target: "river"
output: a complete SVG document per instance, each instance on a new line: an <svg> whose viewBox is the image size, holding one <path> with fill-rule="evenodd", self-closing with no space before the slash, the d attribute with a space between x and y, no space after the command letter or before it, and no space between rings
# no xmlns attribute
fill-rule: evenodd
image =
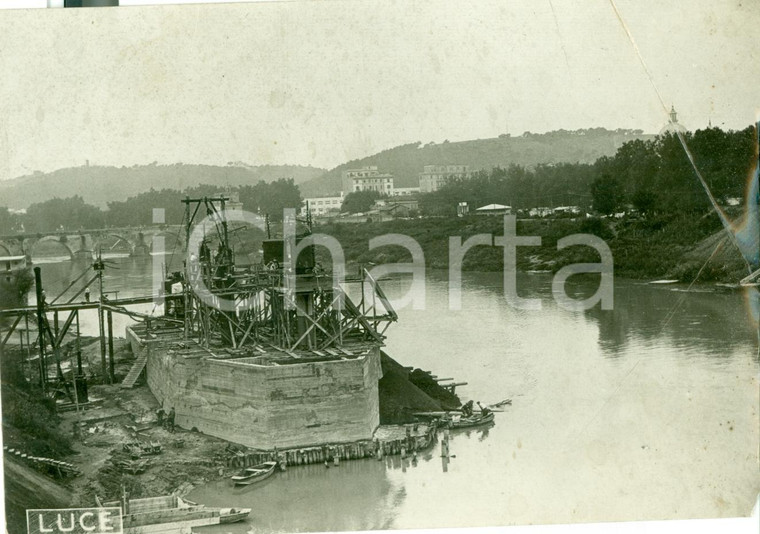
<svg viewBox="0 0 760 534"><path fill-rule="evenodd" d="M505 300L498 273L464 273L462 310L449 311L446 273L431 272L426 279L425 310L399 309L399 321L388 330L386 351L399 362L469 383L459 391L463 397L489 402L512 398L492 428L452 434L450 461L442 460L438 445L413 462L396 458L347 462L327 470L322 466L291 467L259 485L236 491L224 480L195 488L188 498L210 505L253 508L247 523L205 528L203 532L284 532L453 527L593 521L747 516L760 489L758 466L758 384L757 333L743 291L675 285L654 285L616 278L613 311L569 312L557 306L551 296L551 274L522 274L517 281L520 296L541 298L541 311L514 310ZM106 288L123 296L146 293L150 287L151 261L114 257L106 277ZM80 272L81 265L65 262L42 264L48 296ZM406 290L408 280L388 280L382 285L391 298ZM96 334L95 314L83 316L83 331ZM578 281L572 288L588 293L590 281ZM115 327L120 334L125 324L119 317Z"/></svg>

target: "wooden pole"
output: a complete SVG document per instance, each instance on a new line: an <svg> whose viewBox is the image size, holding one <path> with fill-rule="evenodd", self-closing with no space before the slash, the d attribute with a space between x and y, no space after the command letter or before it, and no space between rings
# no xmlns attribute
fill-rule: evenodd
<svg viewBox="0 0 760 534"><path fill-rule="evenodd" d="M28 313L24 313L25 322L26 342L26 347L27 351L26 360L24 367L25 371L25 378L26 376L30 382L31 380L32 370L27 367L31 359L31 347L29 329L29 318Z"/></svg>
<svg viewBox="0 0 760 534"><path fill-rule="evenodd" d="M184 264L185 266L184 295L184 342L187 347L190 325L189 326L190 314L190 298L189 294L190 274L190 267L189 263L190 253L189 245L190 241L190 231L191 227L190 214L190 201L189 197L186 197L185 202L185 215L186 227L185 232L186 236L187 251Z"/></svg>
<svg viewBox="0 0 760 534"><path fill-rule="evenodd" d="M76 310L76 340L77 362L77 373L80 377L83 373L82 364L81 350L80 327L79 310Z"/></svg>
<svg viewBox="0 0 760 534"><path fill-rule="evenodd" d="M41 269L37 265L34 269L36 291L37 307L38 339L39 349L40 383L42 389L43 395L45 394L47 378L45 364L45 347L44 324L44 300L41 276Z"/></svg>
<svg viewBox="0 0 760 534"><path fill-rule="evenodd" d="M109 370L109 378L111 384L115 383L114 362L113 330L112 310L108 310L107 313L108 339Z"/></svg>
<svg viewBox="0 0 760 534"><path fill-rule="evenodd" d="M107 377L106 355L105 332L103 312L103 297L104 299L103 290L102 269L99 269L98 273L99 277L99 297L98 312L99 332L101 355L101 371L103 380L105 381Z"/></svg>
<svg viewBox="0 0 760 534"><path fill-rule="evenodd" d="M80 420L80 410L78 393L77 380L77 370L74 365L73 357L69 351L70 361L70 368L73 386L74 390L74 400L76 408L77 416L78 421L74 424L79 424Z"/></svg>

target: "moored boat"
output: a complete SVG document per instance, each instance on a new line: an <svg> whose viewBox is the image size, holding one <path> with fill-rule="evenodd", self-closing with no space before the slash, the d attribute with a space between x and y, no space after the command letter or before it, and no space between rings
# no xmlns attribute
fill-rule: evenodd
<svg viewBox="0 0 760 534"><path fill-rule="evenodd" d="M249 515L250 509L232 508L228 509L221 509L222 514L220 516L219 524L226 524L238 522L243 520Z"/></svg>
<svg viewBox="0 0 760 534"><path fill-rule="evenodd" d="M494 412L489 412L486 414L475 414L471 416L454 418L451 419L450 428L455 429L479 426L490 423L494 421Z"/></svg>
<svg viewBox="0 0 760 534"><path fill-rule="evenodd" d="M123 529L124 534L142 534L164 532L176 532L194 527L236 522L244 519L250 512L250 508L222 508L208 507L173 495L136 499L130 499L123 495L121 501L101 503L98 499L98 506L111 507L118 507L122 509Z"/></svg>
<svg viewBox="0 0 760 534"><path fill-rule="evenodd" d="M236 475L232 476L231 478L235 485L249 485L263 480L269 477L273 474L278 462L274 461L270 461L250 467L244 469Z"/></svg>

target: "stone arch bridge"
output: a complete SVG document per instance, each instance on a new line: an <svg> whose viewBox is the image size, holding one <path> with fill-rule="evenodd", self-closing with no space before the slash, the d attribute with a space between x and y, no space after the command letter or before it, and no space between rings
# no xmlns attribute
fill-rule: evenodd
<svg viewBox="0 0 760 534"><path fill-rule="evenodd" d="M49 251L54 247L59 249L62 256L68 255L70 259L83 258L90 258L99 251L106 252L124 252L136 257L149 255L153 250L156 238L160 236L164 238L164 249L168 252L176 251L181 252L186 249L185 231L181 225L159 225L143 228L112 228L71 232L66 231L0 236L0 255L24 255L31 259L45 242Z"/></svg>

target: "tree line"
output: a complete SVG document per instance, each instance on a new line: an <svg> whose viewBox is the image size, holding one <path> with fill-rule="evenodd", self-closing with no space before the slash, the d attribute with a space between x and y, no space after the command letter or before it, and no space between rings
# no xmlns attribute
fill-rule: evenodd
<svg viewBox="0 0 760 534"><path fill-rule="evenodd" d="M184 216L184 205L180 200L186 196L194 197L215 196L220 192L218 185L202 184L179 191L174 189L152 189L121 201L109 201L105 210L86 203L80 195L67 198L56 198L30 205L24 214L10 212L6 207L0 207L0 235L94 229L112 227L147 226L153 224L153 208L164 208L166 224L180 224ZM227 188L224 194L236 193L245 210L270 216L273 221L281 220L284 207L299 209L302 201L300 192L293 179L282 178L271 182L260 181L255 184Z"/></svg>
<svg viewBox="0 0 760 534"><path fill-rule="evenodd" d="M708 208L708 199L677 136L667 133L650 140L632 140L623 144L614 155L599 158L593 163L540 164L533 167L514 165L475 172L471 177L453 180L436 192L418 195L420 211L426 215L455 215L458 202L467 202L472 209L492 203L507 204L518 210L540 207L577 206L590 213L607 214L633 209L641 213L694 213ZM27 233L146 225L153 224L153 208L164 208L166 224L181 224L184 213L183 196L197 197L216 195L220 186L204 184L183 189L152 189L121 201L109 201L105 210L86 203L80 196L58 198L30 205L25 214L15 214L0 206L0 234ZM756 134L754 125L738 131L709 128L683 134L696 164L717 200L724 203L730 198L743 196L749 170L755 162ZM229 188L229 192L237 193L245 210L270 215L273 221L281 220L283 208L299 208L302 202L300 191L291 178ZM378 195L350 193L346 198L341 211L355 212L368 210Z"/></svg>
<svg viewBox="0 0 760 534"><path fill-rule="evenodd" d="M473 208L493 203L509 205L516 209L541 207L576 206L587 211L605 215L628 209L635 209L644 214L653 213L697 212L708 207L708 199L677 136L669 133L650 140L634 140L624 143L612 157L600 157L593 164L575 163L540 165L530 168L517 165L478 172L469 178L453 180L436 192L420 195L420 210L429 215L454 215L458 202L467 202ZM710 128L682 134L698 168L718 201L724 203L733 197L743 197L748 172L755 162L757 138L754 125L739 131L724 131L718 128Z"/></svg>

